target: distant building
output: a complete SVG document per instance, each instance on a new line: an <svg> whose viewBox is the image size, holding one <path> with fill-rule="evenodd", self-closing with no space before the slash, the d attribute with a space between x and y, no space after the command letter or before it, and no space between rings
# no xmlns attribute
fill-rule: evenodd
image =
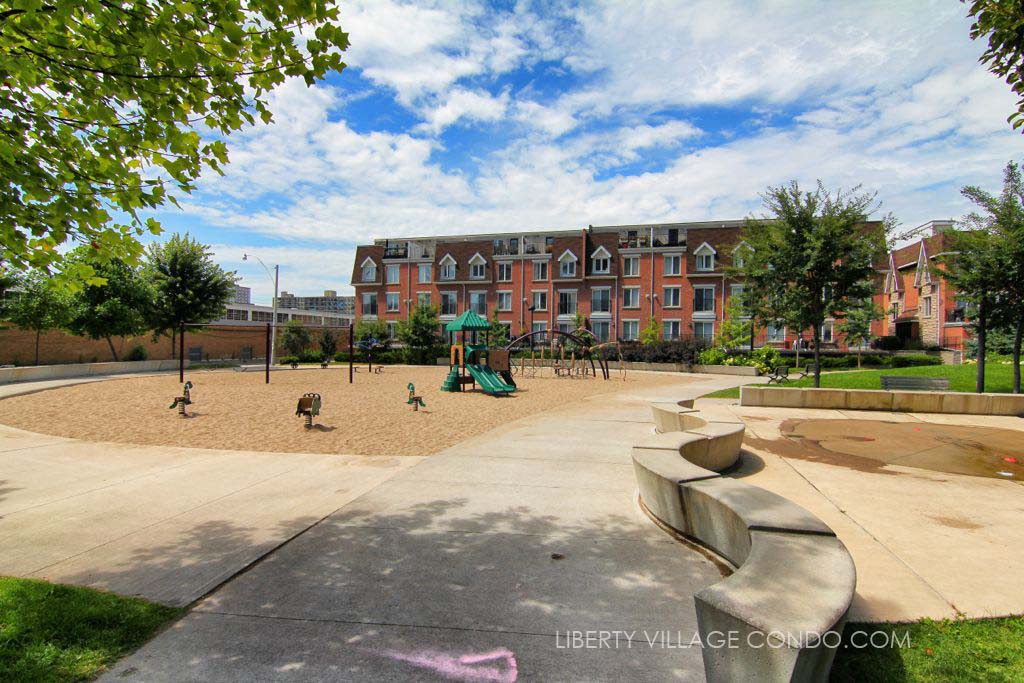
<svg viewBox="0 0 1024 683"><path fill-rule="evenodd" d="M233 298L231 299L232 303L241 304L251 304L251 288L235 284Z"/></svg>
<svg viewBox="0 0 1024 683"><path fill-rule="evenodd" d="M322 296L297 296L286 291L282 291L277 299L279 308L286 308L311 311L333 312L354 318L355 306L355 296L339 296L335 290L325 290Z"/></svg>
<svg viewBox="0 0 1024 683"><path fill-rule="evenodd" d="M312 311L285 307L279 302L277 314L278 324L282 325L292 320L297 320L309 326L346 327L352 326L354 315L333 311ZM229 303L223 316L211 322L210 325L265 325L273 320L273 307L248 303Z"/></svg>

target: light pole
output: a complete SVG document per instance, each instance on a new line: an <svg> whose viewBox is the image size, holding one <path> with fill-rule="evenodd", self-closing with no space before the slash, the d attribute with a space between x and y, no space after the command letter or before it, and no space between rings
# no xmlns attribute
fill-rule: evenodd
<svg viewBox="0 0 1024 683"><path fill-rule="evenodd" d="M272 304L271 340L269 365L273 366L275 349L277 316L278 296L279 270L279 265L275 265L272 279L274 283L274 294ZM265 265L259 257L253 256L265 270L269 278L271 277L269 268ZM248 261L248 255L243 253L243 261Z"/></svg>

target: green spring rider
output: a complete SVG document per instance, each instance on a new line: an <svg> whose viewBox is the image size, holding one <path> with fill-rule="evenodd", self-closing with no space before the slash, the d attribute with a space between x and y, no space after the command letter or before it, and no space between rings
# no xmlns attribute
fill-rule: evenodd
<svg viewBox="0 0 1024 683"><path fill-rule="evenodd" d="M414 411L418 411L419 407L427 407L422 397L415 395L415 389L414 385L411 381L407 386L409 393L407 404L413 405Z"/></svg>

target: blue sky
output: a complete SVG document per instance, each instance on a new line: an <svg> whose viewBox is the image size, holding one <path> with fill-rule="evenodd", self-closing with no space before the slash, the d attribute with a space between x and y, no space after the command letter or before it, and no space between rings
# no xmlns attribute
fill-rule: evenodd
<svg viewBox="0 0 1024 683"><path fill-rule="evenodd" d="M831 187L866 186L904 226L959 216L969 210L958 190L968 183L997 189L1005 162L1024 156L1024 139L1005 123L1015 101L1008 88L976 62L984 46L970 42L963 4L956 2L682 2L633 1L612 3L447 1L438 3L373 0L343 3L340 18L351 39L346 68L312 87L289 80L271 95L275 122L247 129L228 138L231 162L224 177L208 173L179 209L157 214L169 232L188 230L212 246L223 265L238 272L257 300L268 301L272 288L260 266L240 261L244 252L281 265L282 288L301 295L332 288L348 293L354 246L378 237L575 227L604 224L744 218L760 210L759 194L767 185L821 179Z"/></svg>

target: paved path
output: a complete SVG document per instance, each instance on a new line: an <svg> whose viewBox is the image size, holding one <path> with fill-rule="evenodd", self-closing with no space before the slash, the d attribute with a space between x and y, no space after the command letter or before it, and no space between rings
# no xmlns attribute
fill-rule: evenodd
<svg viewBox="0 0 1024 683"><path fill-rule="evenodd" d="M533 416L467 441L395 475L337 511L204 599L192 612L108 673L108 680L452 680L503 681L517 678L612 680L703 680L700 650L649 646L644 637L689 641L697 629L691 593L722 578L722 566L657 529L637 508L629 446L653 430L649 401L694 396L735 383L734 378L681 377L678 386L625 395L596 397L554 412ZM600 649L566 649L566 631L633 631L632 648L621 635L617 649L610 637Z"/></svg>

